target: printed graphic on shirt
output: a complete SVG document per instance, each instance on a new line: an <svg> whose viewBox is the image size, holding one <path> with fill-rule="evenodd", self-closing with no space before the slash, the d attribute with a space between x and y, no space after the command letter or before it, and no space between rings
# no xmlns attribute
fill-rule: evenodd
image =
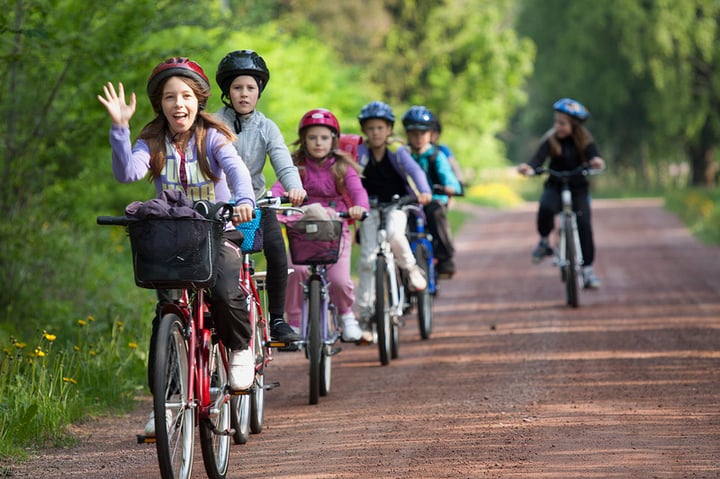
<svg viewBox="0 0 720 479"><path fill-rule="evenodd" d="M174 151L172 156L168 155L167 160L163 174L163 189L168 190L185 190L186 195L191 201L206 200L215 203L215 193L214 184L212 180L205 177L200 168L199 163L194 157L192 151L187 151L184 163L186 175L187 189L183 187L180 176L181 160Z"/></svg>

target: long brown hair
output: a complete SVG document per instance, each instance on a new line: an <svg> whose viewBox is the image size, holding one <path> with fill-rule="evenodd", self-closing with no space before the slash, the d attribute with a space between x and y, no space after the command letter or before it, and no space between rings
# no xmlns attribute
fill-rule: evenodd
<svg viewBox="0 0 720 479"><path fill-rule="evenodd" d="M170 77L160 83L156 89L149 97L152 106L155 112L156 117L144 126L138 138L146 142L150 151L150 168L148 179L150 183L160 177L167 161L166 154L165 140L172 137L168 122L162 110L162 97L164 85ZM195 80L184 76L177 76L192 89L198 100L198 112L191 131L195 136L198 153L198 160L201 172L212 181L217 181L218 177L212 172L205 147L207 130L213 128L222 133L227 139L227 143L231 143L235 140L235 136L226 124L203 110L210 95L210 90Z"/></svg>
<svg viewBox="0 0 720 479"><path fill-rule="evenodd" d="M359 173L361 173L361 169L351 154L339 148L339 139L337 135L333 133L333 142L331 151L328 157L335 156L335 161L331 168L332 175L337 189L340 194L346 194L348 191L345 181L345 177L348 167L354 168ZM305 147L305 136L307 128L300 131L300 137L292 143L295 148L291 154L294 163L298 168L302 178L304 174L304 166L308 160L309 156Z"/></svg>
<svg viewBox="0 0 720 479"><path fill-rule="evenodd" d="M594 142L594 139L591 133L584 126L581 121L568 115L564 115L569 119L572 128L571 137L577 149L581 159L581 162L584 163L588 160L585 156L585 149L589 144ZM549 144L551 157L560 157L562 148L555 134L555 128L553 127L543 135L542 141L548 140Z"/></svg>

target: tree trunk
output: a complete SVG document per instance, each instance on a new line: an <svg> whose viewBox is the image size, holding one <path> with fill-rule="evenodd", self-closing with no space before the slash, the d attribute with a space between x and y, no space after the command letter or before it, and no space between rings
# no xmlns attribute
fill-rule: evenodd
<svg viewBox="0 0 720 479"><path fill-rule="evenodd" d="M715 186L717 182L717 165L714 159L713 138L710 132L711 127L706 123L697 141L687 146L686 150L690 160L690 170L689 186L696 187L706 187Z"/></svg>

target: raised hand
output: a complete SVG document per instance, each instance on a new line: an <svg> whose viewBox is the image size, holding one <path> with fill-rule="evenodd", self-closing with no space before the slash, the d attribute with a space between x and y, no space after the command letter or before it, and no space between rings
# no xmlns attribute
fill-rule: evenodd
<svg viewBox="0 0 720 479"><path fill-rule="evenodd" d="M136 110L136 97L135 93L131 93L130 98L130 103L126 104L124 87L122 83L118 83L118 88L117 93L112 83L108 82L103 88L104 95L98 95L97 98L106 108L114 125L126 127L129 126L129 122Z"/></svg>

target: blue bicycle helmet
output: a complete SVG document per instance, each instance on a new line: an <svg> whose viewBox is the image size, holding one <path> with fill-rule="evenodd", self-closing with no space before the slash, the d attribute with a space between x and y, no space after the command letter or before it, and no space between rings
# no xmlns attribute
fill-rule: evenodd
<svg viewBox="0 0 720 479"><path fill-rule="evenodd" d="M393 126L395 121L395 116L390 106L383 102L379 101L373 101L362 108L358 117L361 127L365 121L372 119L380 119L388 121Z"/></svg>
<svg viewBox="0 0 720 479"><path fill-rule="evenodd" d="M570 98L563 98L556 101L553 105L553 109L558 112L566 114L581 121L586 120L590 115L587 109L579 102Z"/></svg>
<svg viewBox="0 0 720 479"><path fill-rule="evenodd" d="M403 115L402 120L403 125L406 131L413 130L431 131L434 127L436 120L432 112L424 106L414 105Z"/></svg>

